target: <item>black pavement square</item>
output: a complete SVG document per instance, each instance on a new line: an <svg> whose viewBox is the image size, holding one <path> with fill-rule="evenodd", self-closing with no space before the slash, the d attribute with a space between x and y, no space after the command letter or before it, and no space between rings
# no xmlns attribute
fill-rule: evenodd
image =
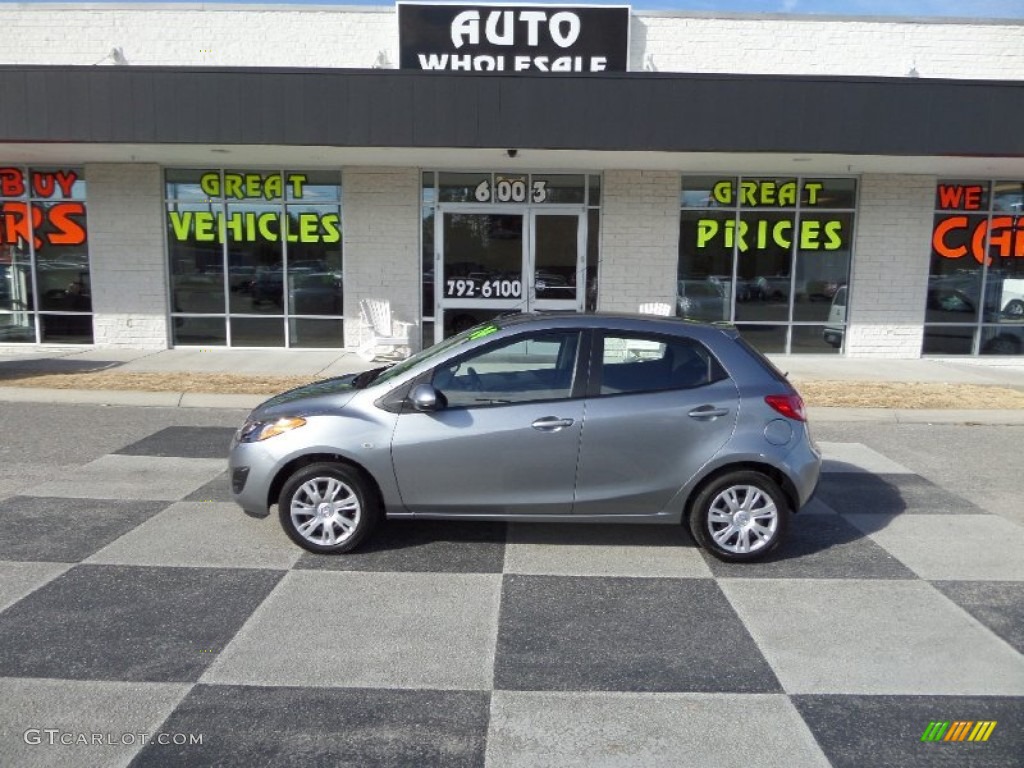
<svg viewBox="0 0 1024 768"><path fill-rule="evenodd" d="M37 590L0 614L0 676L167 682L195 681L285 574L281 571L234 569L205 569L79 565Z"/></svg>
<svg viewBox="0 0 1024 768"><path fill-rule="evenodd" d="M226 471L218 476L184 498L183 500L192 502L196 501L229 502L233 501L230 488L230 481L228 472Z"/></svg>
<svg viewBox="0 0 1024 768"><path fill-rule="evenodd" d="M791 519L786 539L763 560L751 563L729 563L718 560L702 549L702 555L716 577L763 578L878 579L914 579L918 576L841 516L828 514L797 514Z"/></svg>
<svg viewBox="0 0 1024 768"><path fill-rule="evenodd" d="M362 571L481 573L499 573L503 570L507 525L503 523L457 521L415 521L389 520L382 523L356 551L344 555L334 556L305 553L294 567L300 569Z"/></svg>
<svg viewBox="0 0 1024 768"><path fill-rule="evenodd" d="M816 497L841 514L987 514L984 510L962 497L948 491L920 476L909 474L828 473L821 475Z"/></svg>
<svg viewBox="0 0 1024 768"><path fill-rule="evenodd" d="M888 766L903 768L961 768L968 766L991 768L1019 768L1024 750L1024 699L1015 697L983 696L923 696L793 695L791 699L834 768L862 768L866 766ZM953 741L925 742L922 737L932 721L967 722L993 721L997 724L986 742Z"/></svg>
<svg viewBox="0 0 1024 768"><path fill-rule="evenodd" d="M483 766L489 715L489 696L486 692L456 691L224 686L197 685L160 728L164 734L203 734L202 745L160 745L152 741L137 755L131 766L191 765L304 767L311 766L450 768Z"/></svg>
<svg viewBox="0 0 1024 768"><path fill-rule="evenodd" d="M4 530L0 542L0 560L15 561L39 561L78 562L88 557L167 507L167 501L134 501L14 496L0 502L0 529Z"/></svg>
<svg viewBox="0 0 1024 768"><path fill-rule="evenodd" d="M115 452L121 455L164 457L202 458L222 458L227 461L231 440L236 429L225 427L190 427L176 426L165 428Z"/></svg>
<svg viewBox="0 0 1024 768"><path fill-rule="evenodd" d="M933 581L932 585L1021 653L1024 654L1024 586L1020 582L998 581Z"/></svg>
<svg viewBox="0 0 1024 768"><path fill-rule="evenodd" d="M504 579L495 665L495 689L518 690L696 692L780 692L778 680L718 585L711 579L627 578L600 578L505 575Z"/></svg>

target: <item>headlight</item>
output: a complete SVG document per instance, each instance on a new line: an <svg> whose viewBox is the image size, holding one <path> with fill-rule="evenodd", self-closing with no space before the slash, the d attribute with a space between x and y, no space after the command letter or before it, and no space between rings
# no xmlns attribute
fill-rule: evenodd
<svg viewBox="0 0 1024 768"><path fill-rule="evenodd" d="M262 441L270 438L301 427L306 424L306 419L299 417L283 418L272 421L247 421L239 431L239 441L249 443Z"/></svg>

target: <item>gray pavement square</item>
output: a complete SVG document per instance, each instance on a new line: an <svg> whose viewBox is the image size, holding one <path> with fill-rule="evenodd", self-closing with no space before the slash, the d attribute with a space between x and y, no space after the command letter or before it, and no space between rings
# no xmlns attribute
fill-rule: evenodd
<svg viewBox="0 0 1024 768"><path fill-rule="evenodd" d="M79 562L150 518L166 507L166 502L155 501L126 501L109 499L67 498L16 496L0 501L0 528L5 532L0 539L0 560L15 561L53 561L73 563Z"/></svg>
<svg viewBox="0 0 1024 768"><path fill-rule="evenodd" d="M899 766L903 768L962 768L967 765L982 768L1019 768L1024 750L1024 699L1017 697L993 696L889 696L798 695L792 697L793 703L813 733L818 743L835 768L862 768L866 765ZM970 732L980 722L996 722L987 741L929 742L921 739L932 721L973 723Z"/></svg>
<svg viewBox="0 0 1024 768"><path fill-rule="evenodd" d="M882 516L876 515L849 515L848 519L922 578L930 580L1001 580L1024 581L1024 560L1018 546L1023 531L1018 524L994 515L931 516L915 515Z"/></svg>
<svg viewBox="0 0 1024 768"><path fill-rule="evenodd" d="M600 525L544 524L511 524L506 549L504 571L508 573L579 576L670 577L709 577L710 573L693 541L682 526L642 525Z"/></svg>
<svg viewBox="0 0 1024 768"><path fill-rule="evenodd" d="M840 514L873 514L892 515L896 514L935 515L985 514L984 510L963 497L949 491L917 475L893 474L849 473L823 475L816 493L817 497Z"/></svg>
<svg viewBox="0 0 1024 768"><path fill-rule="evenodd" d="M106 564L206 568L261 568L287 570L300 558L302 552L289 541L280 526L271 521L252 518L243 514L236 504L221 502L177 502L89 557L85 562Z"/></svg>
<svg viewBox="0 0 1024 768"><path fill-rule="evenodd" d="M222 459L226 462L235 429L224 427L196 427L175 426L165 428L116 451L117 455Z"/></svg>
<svg viewBox="0 0 1024 768"><path fill-rule="evenodd" d="M220 459L106 455L84 465L67 470L56 479L40 483L32 495L57 497L138 500L156 500L177 501L204 485L225 470L225 461Z"/></svg>
<svg viewBox="0 0 1024 768"><path fill-rule="evenodd" d="M71 564L48 562L0 562L0 611L15 603L36 589L52 580L69 569Z"/></svg>
<svg viewBox="0 0 1024 768"><path fill-rule="evenodd" d="M822 472L826 474L913 474L913 470L861 443L823 441L817 441L823 457Z"/></svg>
<svg viewBox="0 0 1024 768"><path fill-rule="evenodd" d="M225 471L188 495L182 500L186 501L217 502L233 502L230 486L230 479L227 470Z"/></svg>
<svg viewBox="0 0 1024 768"><path fill-rule="evenodd" d="M494 679L494 689L680 692L779 692L779 681L713 579L617 578L505 575Z"/></svg>
<svg viewBox="0 0 1024 768"><path fill-rule="evenodd" d="M966 611L1022 654L1024 654L1024 590L1019 582L1005 581L932 581L932 585L948 598Z"/></svg>
<svg viewBox="0 0 1024 768"><path fill-rule="evenodd" d="M715 577L755 578L882 579L913 579L917 576L898 560L841 516L833 514L805 514L801 512L792 518L786 542L763 560L752 563L729 563L721 561L702 551L703 556Z"/></svg>
<svg viewBox="0 0 1024 768"><path fill-rule="evenodd" d="M349 766L363 768L435 768L482 768L487 732L489 696L486 692L458 691L228 686L197 685L161 727L167 733L208 733L200 746L150 743L132 763L133 767L177 765L212 765L243 768L260 765L289 766Z"/></svg>
<svg viewBox="0 0 1024 768"><path fill-rule="evenodd" d="M64 768L68 766L126 766L143 747L143 741L160 733L161 725L188 692L190 684L62 680L0 677L0 764L22 768ZM97 744L93 734L100 736Z"/></svg>
<svg viewBox="0 0 1024 768"><path fill-rule="evenodd" d="M0 614L0 677L18 677L165 682L194 682L278 581L282 573L262 570L161 568L80 565L53 579Z"/></svg>
<svg viewBox="0 0 1024 768"><path fill-rule="evenodd" d="M447 521L388 520L382 522L370 538L355 551L342 556L323 555L305 552L295 567L300 569L348 571L484 573L501 573L505 554L506 523ZM280 528L275 515L272 524Z"/></svg>
<svg viewBox="0 0 1024 768"><path fill-rule="evenodd" d="M487 744L487 765L505 768L649 768L680 765L746 768L753 765L786 768L821 768L829 765L806 725L785 695L769 694L516 692L496 690L492 695L490 726ZM756 738L730 738L731 723L760 724Z"/></svg>
<svg viewBox="0 0 1024 768"><path fill-rule="evenodd" d="M350 687L488 690L491 686L501 576L494 574L353 573L292 570L253 615L201 679L205 683Z"/></svg>
<svg viewBox="0 0 1024 768"><path fill-rule="evenodd" d="M785 580L725 579L718 582L788 693L838 693L887 695L1024 695L1024 658L924 581L868 580Z"/></svg>

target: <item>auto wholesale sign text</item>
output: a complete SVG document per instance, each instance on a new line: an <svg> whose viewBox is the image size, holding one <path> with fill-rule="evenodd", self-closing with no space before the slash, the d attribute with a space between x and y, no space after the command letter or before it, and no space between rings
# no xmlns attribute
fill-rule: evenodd
<svg viewBox="0 0 1024 768"><path fill-rule="evenodd" d="M398 3L400 68L456 72L491 72L528 74L627 71L630 10L628 6L465 5Z"/></svg>

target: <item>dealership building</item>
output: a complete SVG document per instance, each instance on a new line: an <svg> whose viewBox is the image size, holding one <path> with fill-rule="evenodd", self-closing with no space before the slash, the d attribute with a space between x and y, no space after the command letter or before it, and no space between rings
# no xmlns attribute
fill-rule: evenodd
<svg viewBox="0 0 1024 768"><path fill-rule="evenodd" d="M0 14L0 349L72 344L117 347L357 348L363 338L360 304L388 304L394 318L413 322L412 346L427 345L479 321L516 311L660 311L698 320L729 320L763 352L887 357L1024 354L1024 22L647 12L625 6L403 3L386 7L183 4L3 4Z"/></svg>

